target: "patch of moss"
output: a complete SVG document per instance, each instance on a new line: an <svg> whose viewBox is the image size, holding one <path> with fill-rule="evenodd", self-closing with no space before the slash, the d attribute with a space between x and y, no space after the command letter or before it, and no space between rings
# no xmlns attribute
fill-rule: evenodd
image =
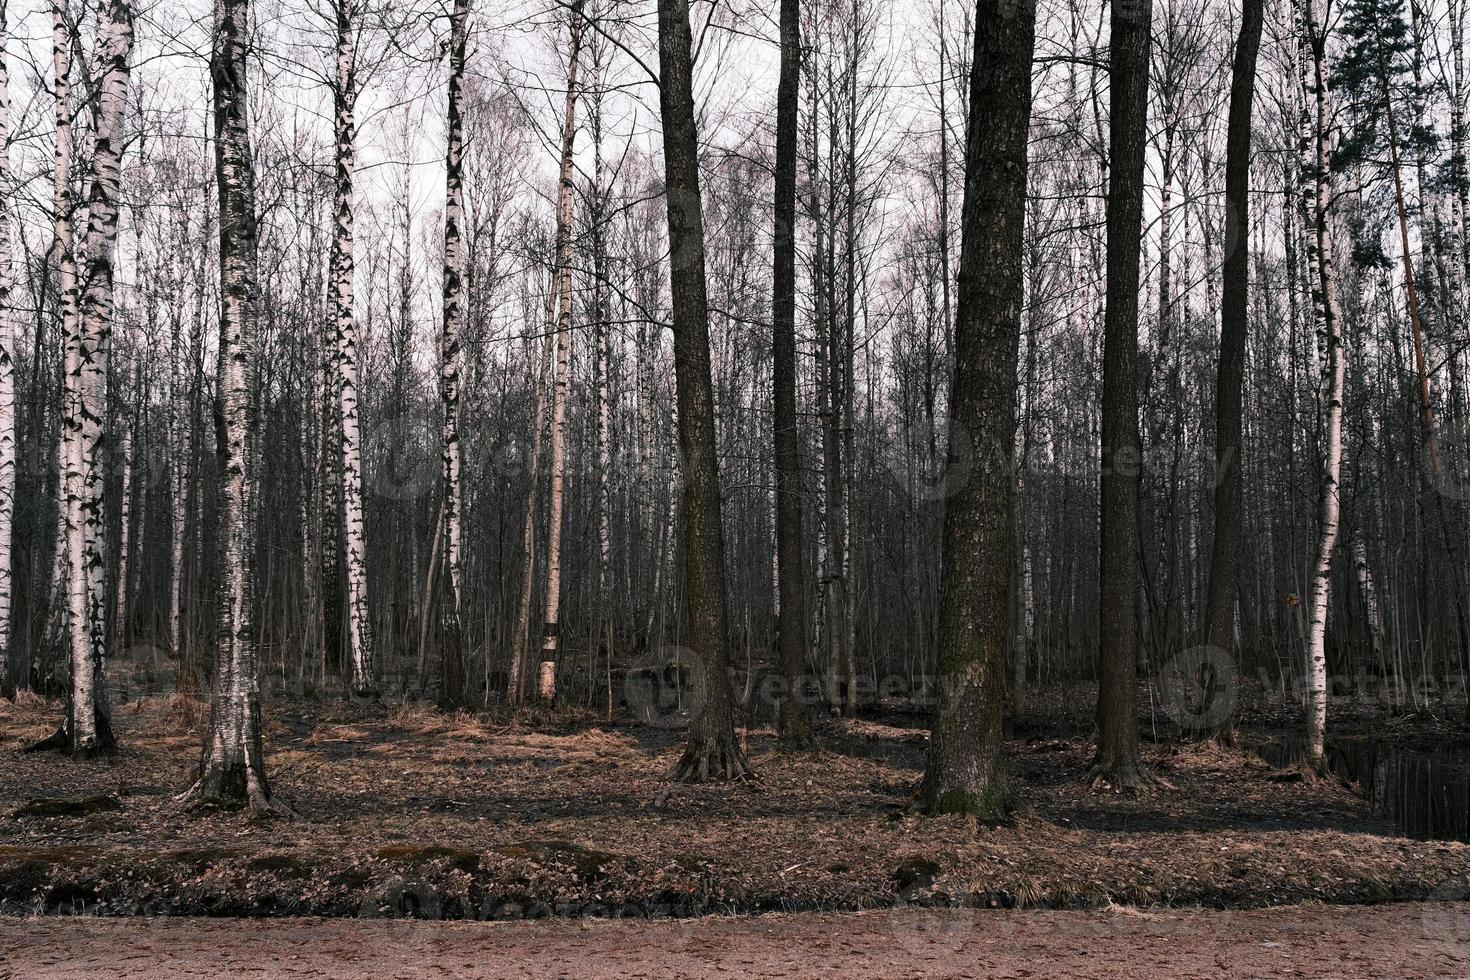
<svg viewBox="0 0 1470 980"><path fill-rule="evenodd" d="M177 863L190 867L199 873L226 860L241 857L244 853L240 848L215 847L213 848L190 848L177 850L167 853L164 857Z"/></svg>
<svg viewBox="0 0 1470 980"><path fill-rule="evenodd" d="M38 798L27 801L10 813L13 819L65 817L83 817L96 813L121 810L121 802L113 796L97 796L78 799L66 799Z"/></svg>
<svg viewBox="0 0 1470 980"><path fill-rule="evenodd" d="M479 868L480 858L478 854L472 851L440 845L394 845L378 849L376 855L381 859L404 862L422 862L440 860L447 861L460 870L472 872Z"/></svg>
<svg viewBox="0 0 1470 980"><path fill-rule="evenodd" d="M310 865L304 862L296 855L288 853L273 853L258 856L249 860L249 866L252 870L273 873L285 878L297 879L309 876L311 869Z"/></svg>
<svg viewBox="0 0 1470 980"><path fill-rule="evenodd" d="M495 851L505 856L538 864L570 867L577 871L585 883L594 883L606 878L609 867L624 859L620 855L593 849L570 842L553 840L542 842L521 842L495 847Z"/></svg>
<svg viewBox="0 0 1470 980"><path fill-rule="evenodd" d="M83 846L78 846L41 848L0 845L0 861L40 862L46 864L66 864L75 863L95 856L95 849Z"/></svg>

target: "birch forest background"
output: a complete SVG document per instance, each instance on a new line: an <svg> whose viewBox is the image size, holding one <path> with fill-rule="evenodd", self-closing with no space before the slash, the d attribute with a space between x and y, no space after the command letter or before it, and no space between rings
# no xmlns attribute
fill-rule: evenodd
<svg viewBox="0 0 1470 980"><path fill-rule="evenodd" d="M1470 0L48 0L0 0L0 961L28 977L377 976L1445 976L1470 957L1470 182L1466 155ZM549 920L456 927L360 922L379 919Z"/></svg>
<svg viewBox="0 0 1470 980"><path fill-rule="evenodd" d="M1470 658L1466 556L1470 518L1466 5L1462 0L1163 0L1130 4L861 0L519 3L239 0L197 3L7 3L5 15L0 464L0 681L56 700L57 746L106 752L119 706L153 691L210 697L214 717L199 791L209 793L209 762L245 753L235 775L264 806L260 705L338 697L481 711L538 702L690 728L678 774L697 780L746 774L731 726L770 724L799 745L811 718L937 704L959 720L933 747L927 799L943 810L946 752L970 753L1061 690L1097 702L1095 774L1132 789L1153 779L1138 761L1138 704L1186 734L1230 734L1238 688L1279 692L1302 710L1310 755L1320 761L1328 698L1376 691L1387 709L1459 715Z"/></svg>

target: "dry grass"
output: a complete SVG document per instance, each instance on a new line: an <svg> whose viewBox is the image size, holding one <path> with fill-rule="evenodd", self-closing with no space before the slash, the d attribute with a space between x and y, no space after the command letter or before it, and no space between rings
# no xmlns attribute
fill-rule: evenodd
<svg viewBox="0 0 1470 980"><path fill-rule="evenodd" d="M0 706L0 815L37 798L94 801L83 815L0 817L0 907L11 911L86 910L112 913L520 915L533 914L685 914L704 911L862 908L912 903L1073 907L1108 904L1263 905L1304 901L1378 901L1425 896L1462 880L1470 866L1470 846L1396 838L1359 797L1333 781L1278 783L1260 758L1208 743L1149 750L1148 762L1177 789L1133 799L1089 792L1081 780L1091 748L1082 739L1057 737L1009 743L1009 776L1018 808L1010 825L989 828L961 818L922 818L909 810L926 745L923 730L868 720L823 725L824 750L794 757L778 754L768 731L748 732L748 752L760 780L740 786L678 786L663 779L680 750L678 733L604 723L585 712L553 719L531 711L490 716L439 713L423 706L277 705L267 710L268 766L275 790L301 815L296 821L256 824L236 815L190 818L173 801L197 762L200 735L188 728L188 704L158 698L116 713L124 751L112 763L20 754L17 746L54 726L56 706L29 698Z"/></svg>

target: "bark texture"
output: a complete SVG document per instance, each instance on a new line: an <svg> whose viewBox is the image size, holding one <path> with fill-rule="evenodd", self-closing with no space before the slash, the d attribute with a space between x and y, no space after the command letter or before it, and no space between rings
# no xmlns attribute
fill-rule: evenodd
<svg viewBox="0 0 1470 980"><path fill-rule="evenodd" d="M1098 749L1089 774L1095 786L1108 785L1119 791L1137 791L1149 778L1139 760L1137 722L1139 499L1142 460L1138 415L1137 365L1138 345L1138 297L1150 61L1151 0L1136 0L1111 5L1109 148L1101 446L1100 615L1099 691L1097 709Z"/></svg>
<svg viewBox="0 0 1470 980"><path fill-rule="evenodd" d="M668 220L677 419L683 481L684 570L690 641L694 654L694 697L686 750L672 771L673 778L689 781L744 779L751 773L734 733L733 700L729 684L724 573L724 545L715 433L705 269L704 233L693 95L692 41L687 0L659 0L660 115L663 123L666 201Z"/></svg>
<svg viewBox="0 0 1470 980"><path fill-rule="evenodd" d="M1244 363L1248 324L1250 212L1249 191L1251 127L1257 61L1264 18L1264 0L1245 0L1234 54L1226 149L1226 234L1223 276L1220 345L1216 382L1215 451L1215 517L1205 621L1206 644L1230 654L1234 647L1236 597L1239 579L1242 526L1242 431ZM1228 731L1232 723L1224 717L1211 734Z"/></svg>
<svg viewBox="0 0 1470 980"><path fill-rule="evenodd" d="M801 443L797 412L796 345L796 200L799 84L801 55L800 0L780 0L781 57L777 101L775 164L772 319L773 337L773 428L775 463L775 509L777 565L777 613L779 656L786 690L779 706L778 731L781 746L789 751L808 748L812 741L811 726L802 690L807 613L803 566L802 504L800 470Z"/></svg>
<svg viewBox="0 0 1470 980"><path fill-rule="evenodd" d="M220 472L217 537L222 578L217 603L215 668L209 728L197 782L180 797L190 807L247 808L257 814L285 815L290 811L272 798L264 766L255 634L252 621L254 577L250 511L253 501L250 454L254 442L251 396L254 368L254 324L258 286L255 193L247 109L247 55L250 25L248 0L216 0L211 65L216 140L215 159L219 200L220 308L219 380L215 408L216 455Z"/></svg>
<svg viewBox="0 0 1470 980"><path fill-rule="evenodd" d="M1023 301L1023 247L1035 16L1035 0L980 0L976 9L955 331L955 369L951 399L950 453L953 461L959 440L967 440L976 452L973 474L946 503L942 562L939 665L942 680L921 796L926 810L937 813L967 813L988 821L1003 818L1008 802L1001 754L1006 652L1011 627L1014 530L1012 510L1015 479L1012 468L1017 418L1017 372Z"/></svg>

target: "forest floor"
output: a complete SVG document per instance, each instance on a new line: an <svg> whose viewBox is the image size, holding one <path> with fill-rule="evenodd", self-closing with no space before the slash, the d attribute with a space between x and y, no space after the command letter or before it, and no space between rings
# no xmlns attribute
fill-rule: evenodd
<svg viewBox="0 0 1470 980"><path fill-rule="evenodd" d="M919 910L707 918L679 921L408 922L304 919L237 921L186 918L133 920L0 919L0 978L23 980L191 980L212 976L254 976L277 980L393 980L431 976L445 978L767 977L920 978L1008 978L1065 977L1086 980L1243 977L1420 978L1470 976L1470 905L1426 902L1367 908L1307 906L1241 911L1144 911L1122 908L1083 912Z"/></svg>
<svg viewBox="0 0 1470 980"><path fill-rule="evenodd" d="M1291 779L1249 752L1204 745L1145 745L1146 761L1173 787L1134 798L1090 791L1081 779L1090 753L1086 739L1033 734L1007 743L1015 819L995 828L957 817L923 818L910 811L928 737L923 729L865 720L824 725L824 750L796 757L777 755L768 730L745 733L758 782L691 787L664 781L681 745L678 731L612 724L576 711L496 720L423 708L284 703L266 709L268 766L274 789L299 815L292 821L253 822L239 814L186 815L172 798L189 783L202 740L203 705L176 697L141 699L116 708L114 723L124 748L115 760L85 762L19 750L55 725L57 707L34 697L0 705L0 912L184 915L297 915L490 919L852 910L920 906L1103 908L1111 905L1240 908L1307 902L1370 903L1470 896L1470 845L1400 838L1340 781Z"/></svg>

